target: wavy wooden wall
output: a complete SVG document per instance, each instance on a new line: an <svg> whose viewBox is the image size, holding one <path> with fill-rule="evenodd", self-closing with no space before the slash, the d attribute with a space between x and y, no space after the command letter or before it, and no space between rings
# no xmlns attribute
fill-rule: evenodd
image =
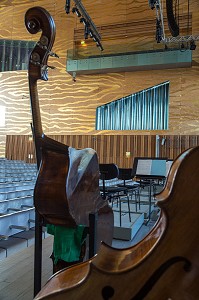
<svg viewBox="0 0 199 300"><path fill-rule="evenodd" d="M95 113L96 107L103 104L168 80L170 81L170 89L169 130L158 134L179 135L199 135L199 103L198 99L199 73L199 45L193 53L193 62L191 68L172 69L147 71L113 73L94 75L79 75L74 83L70 75L66 73L66 53L68 49L72 49L74 44L74 29L82 29L77 17L71 13L67 16L64 10L65 0L44 0L40 1L18 0L5 0L0 2L0 38L31 40L37 41L41 35L31 36L26 30L24 24L24 16L27 9L33 6L41 6L47 9L53 16L56 24L57 33L53 50L60 56L59 60L51 57L48 64L56 66L56 70L50 70L48 82L38 82L38 87L43 128L44 132L48 135L59 135L63 136L74 135L96 135L96 140L106 139L105 135L131 135L142 134L138 132L95 132ZM146 35L134 28L134 34L128 37L128 30L125 38L116 40L105 38L105 45L122 45L126 51L132 46L135 50L153 48L155 44L155 12L149 9L148 2L144 0L110 0L90 1L84 0L83 3L96 25L100 27L143 20L154 19L154 26L149 27ZM6 105L6 128L0 128L0 156L5 156L6 135L31 135L31 129L30 125L31 121L27 72L22 71L0 73L0 105ZM192 16L192 34L199 34L199 5L198 0L190 0L190 12ZM152 132L147 134L152 135L157 133ZM184 6L183 14L187 10Z"/></svg>
<svg viewBox="0 0 199 300"><path fill-rule="evenodd" d="M98 155L99 161L101 163L116 163L119 167L128 168L132 167L134 157L138 156L145 157L156 157L156 145L157 135L78 135L52 135L51 138L77 149L87 148L87 147L95 149ZM159 147L159 157L166 157L172 159L176 158L181 152L189 148L199 145L199 136L191 135L193 136L167 135L158 135ZM6 143L6 157L9 159L23 160L27 162L36 162L35 156L34 145L31 137L22 135L8 135Z"/></svg>

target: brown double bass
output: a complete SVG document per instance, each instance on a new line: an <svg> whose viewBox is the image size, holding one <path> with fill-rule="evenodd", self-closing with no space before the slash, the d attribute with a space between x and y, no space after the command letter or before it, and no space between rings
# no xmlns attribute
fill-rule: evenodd
<svg viewBox="0 0 199 300"><path fill-rule="evenodd" d="M199 186L198 182L199 174L199 147L195 147L187 150L178 157L172 165L163 190L162 192L156 195L157 204L161 210L161 214L154 227L151 231L144 239L134 246L124 249L116 249L102 243L98 254L89 260L56 273L49 280L35 298L35 300L47 299L50 300L74 299L72 300L85 299L100 300L104 299L129 300L199 300ZM27 24L32 28L37 26L37 19L33 13L38 14L38 8L27 15ZM60 147L56 144L46 152L53 152L55 148ZM60 150L59 152L64 154L65 151ZM48 25L44 23L44 28Z"/></svg>
<svg viewBox="0 0 199 300"><path fill-rule="evenodd" d="M37 162L39 169L34 191L34 204L37 212L42 216L46 223L68 227L75 227L79 225L89 226L89 213L98 214L97 229L97 242L99 245L101 240L106 240L111 244L113 233L113 213L107 202L101 197L99 187L99 168L97 154L93 149L89 148L78 150L63 144L48 137L43 133L40 113L39 100L37 88L37 81L40 79L46 81L48 80L48 67L47 63L49 55L58 56L51 51L55 37L55 24L51 15L43 7L33 7L28 10L25 15L25 24L27 29L32 35L41 32L41 36L31 53L29 60L28 75L33 124L33 129L36 152Z"/></svg>
<svg viewBox="0 0 199 300"><path fill-rule="evenodd" d="M121 250L112 248L103 243L97 255L90 260L59 272L52 276L36 297L35 300L47 299L49 300L76 299L93 299L100 300L104 299L131 300L199 300L199 186L198 182L199 174L199 146L188 150L181 154L173 163L164 188L162 192L156 195L157 204L161 209L161 214L156 224L149 234L135 246Z"/></svg>

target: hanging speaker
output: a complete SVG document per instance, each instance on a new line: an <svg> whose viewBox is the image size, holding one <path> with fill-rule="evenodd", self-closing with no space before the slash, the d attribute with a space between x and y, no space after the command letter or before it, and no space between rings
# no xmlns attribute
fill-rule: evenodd
<svg viewBox="0 0 199 300"><path fill-rule="evenodd" d="M179 27L175 19L175 17L173 11L173 0L166 0L166 6L167 16L168 26L172 36L175 37L179 35Z"/></svg>

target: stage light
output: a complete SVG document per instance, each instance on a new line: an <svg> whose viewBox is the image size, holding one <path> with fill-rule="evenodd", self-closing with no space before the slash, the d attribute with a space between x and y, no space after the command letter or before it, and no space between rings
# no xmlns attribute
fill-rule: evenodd
<svg viewBox="0 0 199 300"><path fill-rule="evenodd" d="M196 45L194 41L191 41L190 44L190 50L195 50L196 49Z"/></svg>
<svg viewBox="0 0 199 300"><path fill-rule="evenodd" d="M75 14L79 17L81 17L81 12L80 14L79 10L75 7L72 8L72 13L77 13Z"/></svg>
<svg viewBox="0 0 199 300"><path fill-rule="evenodd" d="M92 30L89 29L89 34L91 38L93 38L93 34Z"/></svg>
<svg viewBox="0 0 199 300"><path fill-rule="evenodd" d="M99 40L98 42L97 40L96 45L102 52L104 50Z"/></svg>
<svg viewBox="0 0 199 300"><path fill-rule="evenodd" d="M66 13L69 14L70 12L70 0L66 0L65 9Z"/></svg>
<svg viewBox="0 0 199 300"><path fill-rule="evenodd" d="M88 39L89 29L90 28L86 25L85 24L84 34L84 38L87 39Z"/></svg>
<svg viewBox="0 0 199 300"><path fill-rule="evenodd" d="M90 36L96 43L99 42L97 46L99 47L102 52L103 48L100 42L101 38L101 37L97 29L97 28L88 14L81 1L82 0L73 0L75 4L75 5L72 9L72 13L75 13L79 18L80 16L80 23L83 23L85 27L84 30L84 39L88 39L88 36ZM66 0L66 4L65 8L67 14L68 13L70 12L70 0ZM87 44L82 44L82 46L85 46ZM159 0L155 0L153 1L157 1Z"/></svg>
<svg viewBox="0 0 199 300"><path fill-rule="evenodd" d="M156 19L156 39L157 43L160 43L162 39L162 29L161 25L160 20Z"/></svg>
<svg viewBox="0 0 199 300"><path fill-rule="evenodd" d="M82 23L86 26L87 25L86 20L85 18L80 18L80 23Z"/></svg>
<svg viewBox="0 0 199 300"><path fill-rule="evenodd" d="M153 10L155 7L156 0L148 0L149 4L149 7Z"/></svg>
<svg viewBox="0 0 199 300"><path fill-rule="evenodd" d="M187 50L188 48L187 49L188 43L185 47L185 44L183 42L180 46L180 51L183 52Z"/></svg>
<svg viewBox="0 0 199 300"><path fill-rule="evenodd" d="M93 41L97 42L97 39L95 35L93 35L92 39L93 37Z"/></svg>

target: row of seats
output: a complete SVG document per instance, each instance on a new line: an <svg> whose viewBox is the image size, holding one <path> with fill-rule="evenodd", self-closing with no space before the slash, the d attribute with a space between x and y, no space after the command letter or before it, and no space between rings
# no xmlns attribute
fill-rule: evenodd
<svg viewBox="0 0 199 300"><path fill-rule="evenodd" d="M29 181L36 180L36 175L23 175L21 176L14 176L0 177L0 183L13 183L21 181L23 182L24 181Z"/></svg>
<svg viewBox="0 0 199 300"><path fill-rule="evenodd" d="M35 164L26 164L25 162L17 161L10 161L6 159L0 159L0 239L4 240L9 238L9 237L24 231L27 231L36 225L34 224L35 216L35 209L33 203L33 195L34 189L37 173L37 169ZM5 176L1 176L3 172ZM7 170L4 172L4 168Z"/></svg>
<svg viewBox="0 0 199 300"><path fill-rule="evenodd" d="M17 169L19 170L12 169L6 170L8 169L4 170L6 169L0 169L0 175L8 176L12 176L13 174L15 175L19 175L19 176L25 173L25 174L29 175L27 174L35 174L35 170L33 169Z"/></svg>
<svg viewBox="0 0 199 300"><path fill-rule="evenodd" d="M33 195L34 187L22 186L26 188L24 189L14 190L10 191L0 192L0 201L13 199L14 198L18 198L26 196L31 196Z"/></svg>
<svg viewBox="0 0 199 300"><path fill-rule="evenodd" d="M35 216L35 209L33 208L29 208L27 209L23 209L23 210L10 213L0 216L0 230L1 234L0 235L0 239L7 239L11 236L22 231L28 231L30 228L35 226L34 222Z"/></svg>
<svg viewBox="0 0 199 300"><path fill-rule="evenodd" d="M34 188L35 184L35 180L33 181L24 181L12 182L0 183L0 193L3 192L7 192L11 191L27 189L30 188L30 189Z"/></svg>
<svg viewBox="0 0 199 300"><path fill-rule="evenodd" d="M33 197L31 194L30 196L26 196L18 198L14 198L9 200L4 201L0 201L0 216L5 215L11 212L25 210L23 209L29 208L33 208Z"/></svg>
<svg viewBox="0 0 199 300"><path fill-rule="evenodd" d="M37 167L36 164L31 163L27 163L23 161L17 160L18 161L4 159L0 158L0 170L1 168L20 169L35 169L36 171Z"/></svg>

